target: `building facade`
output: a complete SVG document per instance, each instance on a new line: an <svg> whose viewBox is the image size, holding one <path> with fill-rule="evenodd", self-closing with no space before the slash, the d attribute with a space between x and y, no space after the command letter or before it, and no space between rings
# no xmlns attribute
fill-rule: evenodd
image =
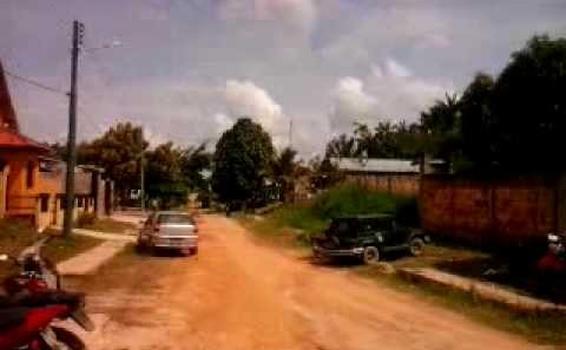
<svg viewBox="0 0 566 350"><path fill-rule="evenodd" d="M418 196L420 185L421 169L420 165L412 160L400 159L342 158L332 158L331 162L344 176L344 181L348 183L353 183L369 189L396 195L409 196Z"/></svg>
<svg viewBox="0 0 566 350"><path fill-rule="evenodd" d="M64 199L65 187L65 163L59 160L50 158L50 149L45 145L31 139L20 132L15 112L10 97L2 66L0 61L0 218L18 218L28 221L35 226L38 230L42 230L51 225L61 225L63 212L65 207ZM75 169L75 187L76 191L75 206L75 215L84 212L91 212L99 215L110 214L112 207L112 185L111 181L103 179L103 170L94 167L80 166Z"/></svg>

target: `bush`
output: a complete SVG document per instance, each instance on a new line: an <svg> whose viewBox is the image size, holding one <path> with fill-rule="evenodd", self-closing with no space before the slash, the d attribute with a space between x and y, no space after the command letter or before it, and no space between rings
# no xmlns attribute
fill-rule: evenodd
<svg viewBox="0 0 566 350"><path fill-rule="evenodd" d="M82 228L91 226L95 224L97 220L96 214L92 213L83 212L81 213L80 213L76 221L76 226L80 228Z"/></svg>
<svg viewBox="0 0 566 350"><path fill-rule="evenodd" d="M332 218L341 216L367 214L389 214L394 215L400 223L410 226L419 226L419 216L417 200L413 197L396 197L385 193L369 190L359 186L348 184L344 184L330 189L314 198L311 203L284 206L268 214L269 220L280 226L284 226L296 229L297 239L301 241L308 242L311 236L318 234L324 230Z"/></svg>
<svg viewBox="0 0 566 350"><path fill-rule="evenodd" d="M312 207L314 214L323 219L329 219L340 216L379 213L395 213L396 207L396 199L388 194L372 191L356 185L344 184L333 188L316 197Z"/></svg>

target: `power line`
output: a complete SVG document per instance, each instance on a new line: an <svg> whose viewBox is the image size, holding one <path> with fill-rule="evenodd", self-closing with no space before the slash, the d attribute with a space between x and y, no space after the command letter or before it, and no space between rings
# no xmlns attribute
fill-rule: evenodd
<svg viewBox="0 0 566 350"><path fill-rule="evenodd" d="M39 88L55 93L62 94L68 97L68 93L59 89L51 87L41 83L24 77L6 70L4 70L4 71L6 75L18 80L22 81Z"/></svg>

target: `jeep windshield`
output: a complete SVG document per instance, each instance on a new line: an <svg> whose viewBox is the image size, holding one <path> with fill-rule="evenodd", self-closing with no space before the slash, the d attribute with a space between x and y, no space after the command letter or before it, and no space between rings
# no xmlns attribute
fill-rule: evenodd
<svg viewBox="0 0 566 350"><path fill-rule="evenodd" d="M327 231L329 234L337 236L355 236L355 224L353 220L343 219L338 220L334 220L331 224Z"/></svg>

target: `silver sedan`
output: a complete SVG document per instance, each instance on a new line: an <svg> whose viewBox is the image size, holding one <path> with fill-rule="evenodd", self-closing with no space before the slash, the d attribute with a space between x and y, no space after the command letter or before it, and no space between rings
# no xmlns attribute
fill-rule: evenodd
<svg viewBox="0 0 566 350"><path fill-rule="evenodd" d="M185 212L163 211L158 211L151 214L143 224L138 236L138 248L146 250L148 249L152 251L159 248L180 250L184 254L198 254L198 229L195 222L191 216Z"/></svg>

